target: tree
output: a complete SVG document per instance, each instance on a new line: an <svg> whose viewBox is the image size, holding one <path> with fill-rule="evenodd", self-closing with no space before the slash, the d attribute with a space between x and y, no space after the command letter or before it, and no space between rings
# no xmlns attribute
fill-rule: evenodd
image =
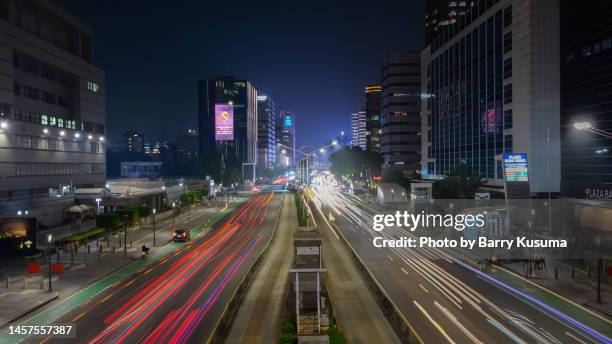
<svg viewBox="0 0 612 344"><path fill-rule="evenodd" d="M371 174L377 174L380 172L380 168L382 161L380 157L377 153L363 150L358 147L343 147L330 155L329 159L331 163L330 171L337 177L347 176L356 176L363 172L370 171Z"/></svg>
<svg viewBox="0 0 612 344"><path fill-rule="evenodd" d="M463 163L456 166L455 168L445 179L438 181L433 184L432 193L434 199L473 199L475 194L484 184L484 180L474 173L470 167Z"/></svg>

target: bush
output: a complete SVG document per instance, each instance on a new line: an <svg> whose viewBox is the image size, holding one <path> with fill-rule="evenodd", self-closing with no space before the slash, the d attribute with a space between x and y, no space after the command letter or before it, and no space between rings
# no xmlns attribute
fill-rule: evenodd
<svg viewBox="0 0 612 344"><path fill-rule="evenodd" d="M340 330L336 327L331 327L328 331L329 343L332 344L346 344L347 342L346 338L344 336Z"/></svg>
<svg viewBox="0 0 612 344"><path fill-rule="evenodd" d="M292 319L288 317L286 317L281 326L281 333L286 334L296 334L296 328L294 323Z"/></svg>
<svg viewBox="0 0 612 344"><path fill-rule="evenodd" d="M152 212L150 208L142 206L135 208L137 209L139 218L144 218L150 215L151 215Z"/></svg>
<svg viewBox="0 0 612 344"><path fill-rule="evenodd" d="M114 229L120 226L121 224L121 220L119 215L115 213L106 213L104 214L100 214L96 216L96 227L112 229Z"/></svg>
<svg viewBox="0 0 612 344"><path fill-rule="evenodd" d="M129 223L133 222L137 222L139 219L139 212L137 208L130 208L126 209L121 209L116 211L116 213L119 217L121 221L124 221L126 214L127 216L127 220Z"/></svg>
<svg viewBox="0 0 612 344"><path fill-rule="evenodd" d="M105 228L95 228L93 229L85 232L79 233L72 235L67 238L63 239L65 241L79 241L93 237L95 237L105 233Z"/></svg>
<svg viewBox="0 0 612 344"><path fill-rule="evenodd" d="M295 197L296 206L297 210L298 224L301 228L308 225L307 218L307 213L302 199L297 192L294 193Z"/></svg>
<svg viewBox="0 0 612 344"><path fill-rule="evenodd" d="M295 341L295 335L293 334L281 334L279 338L279 343L282 344L293 344Z"/></svg>

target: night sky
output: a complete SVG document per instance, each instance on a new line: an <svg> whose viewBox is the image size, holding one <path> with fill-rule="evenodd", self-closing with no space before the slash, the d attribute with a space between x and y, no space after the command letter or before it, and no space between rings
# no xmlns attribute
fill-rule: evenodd
<svg viewBox="0 0 612 344"><path fill-rule="evenodd" d="M197 128L197 80L229 74L250 80L260 92L271 96L277 105L277 110L292 110L296 112L297 145L319 146L342 130L349 131L349 114L358 109L364 100L363 91L365 84L379 79L383 58L387 53L421 49L423 39L423 1L416 0L368 1L290 1L274 2L252 1L105 1L56 0L60 4L89 24L94 31L95 63L106 71L106 108L108 133L111 145L119 142L120 134L129 129L143 131L146 141L152 141L162 135L174 142L177 134L188 128Z"/></svg>

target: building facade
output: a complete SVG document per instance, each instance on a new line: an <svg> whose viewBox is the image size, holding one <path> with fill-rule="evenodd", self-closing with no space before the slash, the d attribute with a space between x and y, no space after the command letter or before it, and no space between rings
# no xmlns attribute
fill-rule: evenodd
<svg viewBox="0 0 612 344"><path fill-rule="evenodd" d="M355 147L359 147L364 150L367 148L366 143L366 112L363 110L358 112L351 114L351 146Z"/></svg>
<svg viewBox="0 0 612 344"><path fill-rule="evenodd" d="M64 222L64 209L73 203L73 189L81 187L99 187L104 185L106 180L105 107L105 76L103 70L93 64L93 32L88 26L53 3L47 1L3 1L0 8L0 82L3 86L0 90L0 216L14 216L20 210L28 210L28 214L49 227Z"/></svg>
<svg viewBox="0 0 612 344"><path fill-rule="evenodd" d="M372 84L365 87L365 98L366 134L366 149L373 152L380 152L381 119L381 104L380 106L382 87L380 84Z"/></svg>
<svg viewBox="0 0 612 344"><path fill-rule="evenodd" d="M606 1L588 0L578 2L574 1L561 0L561 136L561 192L563 196L581 198L612 198L612 139L589 131L577 130L573 123L589 122L595 130L602 130L612 134L612 4Z"/></svg>
<svg viewBox="0 0 612 344"><path fill-rule="evenodd" d="M249 81L229 76L199 81L199 150L201 156L216 150L223 156L224 161L237 164L246 163L257 163L257 91ZM229 120L229 128L225 128L222 134L219 130L221 126L216 126L216 112L220 109L231 109L232 113Z"/></svg>
<svg viewBox="0 0 612 344"><path fill-rule="evenodd" d="M425 45L429 45L439 31L443 30L447 26L456 23L460 16L464 16L468 10L473 6L474 1L460 1L438 0L425 0Z"/></svg>
<svg viewBox="0 0 612 344"><path fill-rule="evenodd" d="M260 95L257 97L258 105L258 163L262 166L271 168L275 166L276 162L276 153L277 149L276 140L276 111L275 104L269 96L265 95Z"/></svg>
<svg viewBox="0 0 612 344"><path fill-rule="evenodd" d="M193 129L188 129L187 131L177 136L176 153L176 158L178 162L187 162L197 160L199 156L199 151L198 146L199 136L197 130Z"/></svg>
<svg viewBox="0 0 612 344"><path fill-rule="evenodd" d="M517 0L475 1L473 6L453 24L440 31L422 53L422 86L428 99L422 102L422 172L424 176L446 176L459 164L464 163L493 186L503 186L503 153L527 153L529 161L529 186L532 193L558 192L560 183L560 149L559 28L559 6L556 0L523 1Z"/></svg>
<svg viewBox="0 0 612 344"><path fill-rule="evenodd" d="M144 134L134 131L127 131L122 135L124 144L123 150L129 152L144 153Z"/></svg>
<svg viewBox="0 0 612 344"><path fill-rule="evenodd" d="M295 142L295 127L296 121L295 114L290 111L280 111L276 126L276 137L277 141L281 146L280 153L277 160L279 166L286 167L291 167L295 166L296 159Z"/></svg>
<svg viewBox="0 0 612 344"><path fill-rule="evenodd" d="M407 171L415 171L419 170L421 151L420 147L421 143L420 132L421 128L420 119L420 58L418 53L405 53L403 54L392 54L385 58L382 75L381 110L381 153L385 167L398 166Z"/></svg>

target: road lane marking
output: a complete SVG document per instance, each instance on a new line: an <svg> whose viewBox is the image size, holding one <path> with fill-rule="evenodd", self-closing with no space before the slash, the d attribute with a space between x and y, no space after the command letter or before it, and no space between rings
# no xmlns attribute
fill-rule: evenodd
<svg viewBox="0 0 612 344"><path fill-rule="evenodd" d="M84 316L85 316L86 312L82 312L82 313L78 315L78 316L71 320L71 322L75 322Z"/></svg>
<svg viewBox="0 0 612 344"><path fill-rule="evenodd" d="M429 291L421 284L419 284L420 288L426 292L427 293L429 293Z"/></svg>
<svg viewBox="0 0 612 344"><path fill-rule="evenodd" d="M401 270L404 274L409 275L409 274L402 266Z"/></svg>
<svg viewBox="0 0 612 344"><path fill-rule="evenodd" d="M568 332L565 332L566 335L580 343L584 344L588 344L584 341L583 341L575 336Z"/></svg>
<svg viewBox="0 0 612 344"><path fill-rule="evenodd" d="M436 322L420 304L415 300L412 301L415 305L425 316L438 330L447 340L449 343L456 344L448 335L444 329Z"/></svg>
<svg viewBox="0 0 612 344"><path fill-rule="evenodd" d="M387 257L390 261L394 261L394 259L389 255L387 255Z"/></svg>
<svg viewBox="0 0 612 344"><path fill-rule="evenodd" d="M47 342L52 338L50 337L46 337L45 339L40 342L39 343L39 344L43 344Z"/></svg>
<svg viewBox="0 0 612 344"><path fill-rule="evenodd" d="M135 279L132 279L131 281L124 285L124 287L126 287L134 283L135 281Z"/></svg>
<svg viewBox="0 0 612 344"><path fill-rule="evenodd" d="M456 325L473 343L480 344L485 344L477 338L466 328L462 325L450 311L441 305L436 301L434 303L436 307L442 311L452 323Z"/></svg>

